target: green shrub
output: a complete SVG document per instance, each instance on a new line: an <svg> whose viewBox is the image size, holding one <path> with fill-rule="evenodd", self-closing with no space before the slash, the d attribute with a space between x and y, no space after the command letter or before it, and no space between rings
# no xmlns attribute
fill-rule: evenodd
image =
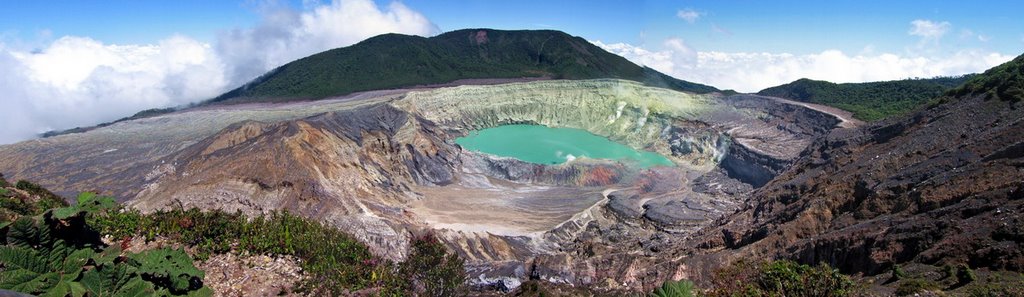
<svg viewBox="0 0 1024 297"><path fill-rule="evenodd" d="M948 264L944 264L942 270L943 268L943 279L954 277L956 274L956 270L953 265Z"/></svg>
<svg viewBox="0 0 1024 297"><path fill-rule="evenodd" d="M655 289L652 293L647 296L652 297L695 297L694 291L695 287L692 281L686 280L672 281L670 280L663 283L661 287Z"/></svg>
<svg viewBox="0 0 1024 297"><path fill-rule="evenodd" d="M1015 281L1010 281L999 279L990 279L984 283L977 283L970 285L966 291L968 296L977 297L993 297L1016 296L1024 296L1024 281L1019 280Z"/></svg>
<svg viewBox="0 0 1024 297"><path fill-rule="evenodd" d="M906 296L926 291L927 290L935 290L939 288L939 286L933 282L921 279L915 278L905 279L900 282L897 287L896 294L899 296Z"/></svg>
<svg viewBox="0 0 1024 297"><path fill-rule="evenodd" d="M431 233L413 240L411 250L407 260L399 265L397 271L385 281L385 287L382 295L389 296L459 296L465 294L464 290L465 274L463 261L455 254L449 252L445 245L438 240Z"/></svg>
<svg viewBox="0 0 1024 297"><path fill-rule="evenodd" d="M896 281L898 281L906 278L906 274L902 269L899 264L893 264L891 271L891 280Z"/></svg>
<svg viewBox="0 0 1024 297"><path fill-rule="evenodd" d="M284 212L249 218L239 212L231 213L220 211L202 211L194 208L188 210L174 209L143 215L136 211L123 209L108 212L94 220L103 232L121 238L139 235L151 240L161 237L193 247L197 258L204 259L212 255L232 252L253 255L291 255L298 258L303 269L310 277L298 287L303 291L336 295L373 286L388 266L373 256L367 247L349 235L337 229Z"/></svg>
<svg viewBox="0 0 1024 297"><path fill-rule="evenodd" d="M204 273L192 265L192 259L182 250L174 250L165 248L163 249L151 250L129 256L139 263L138 270L141 275L146 279L161 287L165 288L173 294L184 294L190 291L198 289L202 287L202 280Z"/></svg>
<svg viewBox="0 0 1024 297"><path fill-rule="evenodd" d="M967 284L976 280L976 276L971 268L965 264L959 264L957 271L957 279L959 285L963 285Z"/></svg>
<svg viewBox="0 0 1024 297"><path fill-rule="evenodd" d="M17 197L12 197L0 195L0 208L5 209L14 213L18 215L37 215L36 206L25 201Z"/></svg>
<svg viewBox="0 0 1024 297"><path fill-rule="evenodd" d="M823 263L813 267L786 260L754 264L743 261L735 262L729 266L718 271L712 279L713 290L707 292L709 296L849 296L853 288L853 282L846 276L840 273L835 269Z"/></svg>
<svg viewBox="0 0 1024 297"><path fill-rule="evenodd" d="M101 215L89 216L89 222L90 226L94 226L101 234L109 235L116 239L122 239L132 237L139 233L140 228L143 224L144 217L139 211L132 209L127 209L123 207L119 207L109 210Z"/></svg>
<svg viewBox="0 0 1024 297"><path fill-rule="evenodd" d="M41 212L53 208L63 207L68 205L64 199L57 195L36 184L23 180L21 180L16 183L15 187L20 190L27 192L32 195L36 196L40 199L35 202L37 208Z"/></svg>

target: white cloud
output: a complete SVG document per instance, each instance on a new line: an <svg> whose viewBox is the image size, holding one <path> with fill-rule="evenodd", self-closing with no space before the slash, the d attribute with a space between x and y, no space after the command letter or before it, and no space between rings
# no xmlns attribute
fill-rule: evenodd
<svg viewBox="0 0 1024 297"><path fill-rule="evenodd" d="M728 36L732 36L733 32L723 27L721 27L716 24L712 23L711 28L713 32L723 35Z"/></svg>
<svg viewBox="0 0 1024 297"><path fill-rule="evenodd" d="M4 79L0 83L2 105L15 111L6 113L18 116L0 118L0 122L4 127L0 132L0 144L30 138L44 131L94 124L115 119L149 108L173 106L211 97L224 89L226 85L223 65L209 46L186 37L173 36L153 45L112 45L81 37L63 37L37 52L28 52L0 47L0 69L5 69Z"/></svg>
<svg viewBox="0 0 1024 297"><path fill-rule="evenodd" d="M706 52L694 51L688 47L682 48L670 46L670 42L666 42L664 50L654 51L623 43L607 44L595 40L595 44L613 53L619 54L636 63L647 66L680 79L707 84L724 89L732 89L743 92L755 92L765 88L790 82L802 78L807 78L837 82L861 82L891 80L918 77L929 77L979 72L1010 60L1013 56L975 50L966 50L943 56L934 57L899 55L887 53L875 54L849 55L837 50L827 50L816 54L798 55L783 53L746 53Z"/></svg>
<svg viewBox="0 0 1024 297"><path fill-rule="evenodd" d="M962 29L960 34L960 38L963 39L967 39L972 38L976 35L975 34L972 30L968 29Z"/></svg>
<svg viewBox="0 0 1024 297"><path fill-rule="evenodd" d="M990 36L979 33L975 33L975 32L969 29L962 29L960 35L960 39L964 40L971 39L975 39L978 41L983 42L987 42L991 40Z"/></svg>
<svg viewBox="0 0 1024 297"><path fill-rule="evenodd" d="M230 65L229 76L234 84L241 84L276 67L297 59L329 49L350 45L376 35L387 33L399 33L426 36L434 35L440 30L424 16L398 2L393 2L385 8L378 7L372 0L336 0L329 4L319 6L303 12L299 12L286 8L269 9L264 12L263 21L256 28L236 29L224 32L219 36L217 46L218 53Z"/></svg>
<svg viewBox="0 0 1024 297"><path fill-rule="evenodd" d="M678 10L676 16L681 19L682 19L691 24L696 22L703 14L703 13L691 9Z"/></svg>
<svg viewBox="0 0 1024 297"><path fill-rule="evenodd" d="M921 37L922 42L931 42L939 40L944 34L948 32L951 26L950 22L934 22L936 21L918 19L911 22L911 29L907 32L910 35Z"/></svg>
<svg viewBox="0 0 1024 297"><path fill-rule="evenodd" d="M33 138L41 132L92 125L121 118L149 108L176 106L210 98L283 64L308 55L333 48L350 45L374 35L391 32L432 36L438 28L422 15L397 2L380 8L371 0L335 0L331 3L317 6L307 3L304 12L283 8L265 10L260 24L254 28L234 29L221 33L214 46L183 36L172 36L152 45L129 45L107 44L85 37L66 36L45 44L38 50L23 46L11 47L0 42L0 67L4 72L0 79L0 103L5 109L4 116L0 117L0 144Z"/></svg>

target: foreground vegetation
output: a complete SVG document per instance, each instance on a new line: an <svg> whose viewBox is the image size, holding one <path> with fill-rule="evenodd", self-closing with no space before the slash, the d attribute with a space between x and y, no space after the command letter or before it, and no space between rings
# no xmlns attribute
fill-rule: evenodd
<svg viewBox="0 0 1024 297"><path fill-rule="evenodd" d="M249 218L239 213L177 209L146 214L122 207L110 198L84 192L73 206L44 188L24 181L11 185L0 177L0 288L43 296L209 296L214 292L202 282L205 275L195 263L217 254L292 256L299 261L305 275L296 288L298 293L317 296L332 296L353 294L387 296L458 296L468 294L462 261L430 234L417 237L405 262L392 263L374 256L367 247L342 231L284 212ZM668 281L647 296L851 296L878 289L865 288L869 283L889 289L888 294L907 296L927 292L951 292L958 295L981 296L1024 296L1024 278L1020 274L1004 272L976 272L966 265L932 265L894 266L890 274L860 280L858 284L828 265L809 266L786 260L765 262L738 261L717 271L703 288L687 280ZM586 288L561 288L554 284L530 280L512 294L519 296L593 296ZM131 237L164 242L180 248L159 248L140 251L127 251L124 245ZM101 240L104 236L115 239L106 243Z"/></svg>
<svg viewBox="0 0 1024 297"><path fill-rule="evenodd" d="M28 182L19 182L20 187L11 187L0 175L0 214L3 218L0 228L4 240L0 249L0 289L50 296L206 296L213 292L201 283L204 275L193 263L193 257L201 261L215 254L293 256L298 259L306 277L298 286L299 292L314 295L340 295L358 292L383 296L456 296L465 290L463 262L430 234L415 238L406 262L391 263L372 255L366 246L340 230L284 212L256 217L218 211L183 210L179 209L146 214L124 208L109 198L86 193L79 196L77 205L69 206L58 196ZM124 251L121 246L104 244L101 236L109 236L126 243L133 237L166 241L185 247L185 250L164 248L134 253Z"/></svg>
<svg viewBox="0 0 1024 297"><path fill-rule="evenodd" d="M765 89L756 94L778 97L804 102L821 104L831 106L852 112L854 117L866 121L875 121L908 113L936 98L977 75L968 75L949 77L939 77L928 79L911 79L892 81L860 83L848 83L838 84L825 81L802 79L786 84Z"/></svg>
<svg viewBox="0 0 1024 297"><path fill-rule="evenodd" d="M135 253L124 252L117 246L106 246L100 239L100 235L85 222L87 218L114 206L113 199L87 194L79 195L76 205L47 209L40 212L39 205L48 200L20 201L33 207L14 210L19 215L13 220L0 223L0 261L3 265L3 270L0 274L0 289L10 290L44 296L210 296L212 291L202 285L203 272L194 266L190 257L182 250L164 248ZM5 201L13 198L9 191L4 192Z"/></svg>

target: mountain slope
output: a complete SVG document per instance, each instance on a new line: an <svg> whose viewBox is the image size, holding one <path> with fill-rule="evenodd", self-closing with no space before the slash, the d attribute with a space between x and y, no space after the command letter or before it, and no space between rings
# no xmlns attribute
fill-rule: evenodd
<svg viewBox="0 0 1024 297"><path fill-rule="evenodd" d="M894 116L905 114L935 98L947 91L958 86L974 76L974 74L951 77L939 77L928 79L911 79L892 81L857 83L846 83L838 84L825 81L812 80L804 78L790 83L758 91L759 95L779 97L805 102L824 104L853 112L856 118L867 121L874 121Z"/></svg>
<svg viewBox="0 0 1024 297"><path fill-rule="evenodd" d="M485 29L464 29L428 38L396 34L379 35L348 47L333 49L286 64L243 86L215 98L211 102L219 102L234 98L267 99L321 98L361 91L453 82L460 79L544 77L558 79L618 78L632 80L655 86L697 93L706 93L719 91L712 87L675 79L651 69L638 66L619 56L609 53L579 37L575 37L559 31L546 30L532 31L508 31Z"/></svg>
<svg viewBox="0 0 1024 297"><path fill-rule="evenodd" d="M1020 102L1024 83L1024 55L973 78L963 87L949 92L934 105L908 116L889 120L859 130L837 130L811 145L795 165L755 193L747 207L707 233L711 240L701 243L703 248L722 249L718 254L795 258L806 263L828 262L847 272L881 273L897 264L912 262L930 265L965 264L973 268L1024 271L1024 181L1024 109Z"/></svg>

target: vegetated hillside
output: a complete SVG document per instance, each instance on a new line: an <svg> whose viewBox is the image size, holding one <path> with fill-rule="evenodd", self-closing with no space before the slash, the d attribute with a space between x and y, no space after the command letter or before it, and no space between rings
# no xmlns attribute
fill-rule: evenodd
<svg viewBox="0 0 1024 297"><path fill-rule="evenodd" d="M621 57L605 51L581 38L558 31L548 30L509 31L486 29L463 29L428 38L396 34L386 34L373 37L351 46L329 50L284 65L243 86L210 101L217 102L240 97L254 99L314 99L363 91L452 82L458 79L544 77L558 79L620 78L642 82L650 85L697 93L706 93L719 91L713 87L679 80L645 67L640 67Z"/></svg>
<svg viewBox="0 0 1024 297"><path fill-rule="evenodd" d="M962 87L951 91L932 106L907 116L891 119L863 128L838 130L812 144L794 166L756 192L748 206L707 234L713 238L702 247L725 248L722 252L797 259L803 263L829 263L848 273L877 274L893 270L896 265L924 265L928 267L962 266L993 271L1024 271L1024 121L1024 109L1021 102L1024 86L1024 55L973 78Z"/></svg>
<svg viewBox="0 0 1024 297"><path fill-rule="evenodd" d="M12 185L0 173L0 267L0 296L10 296L10 291L47 296L241 296L272 294L301 295L456 296L465 291L463 261L429 233L415 239L405 262L392 263L371 254L367 246L342 230L284 212L249 217L240 213L175 209L144 214L117 204L112 198L86 193L79 194L76 205L68 205L63 198L31 182L21 180ZM273 255L275 265L253 267L254 263ZM302 268L292 276L287 274L288 265Z"/></svg>
<svg viewBox="0 0 1024 297"><path fill-rule="evenodd" d="M867 121L875 121L893 116L905 114L941 95L945 92L960 85L975 75L967 75L926 79L909 79L893 81L858 83L846 83L838 84L825 81L811 80L805 78L786 84L761 90L758 95L780 97L805 102L822 104L832 106L853 112L856 118Z"/></svg>

